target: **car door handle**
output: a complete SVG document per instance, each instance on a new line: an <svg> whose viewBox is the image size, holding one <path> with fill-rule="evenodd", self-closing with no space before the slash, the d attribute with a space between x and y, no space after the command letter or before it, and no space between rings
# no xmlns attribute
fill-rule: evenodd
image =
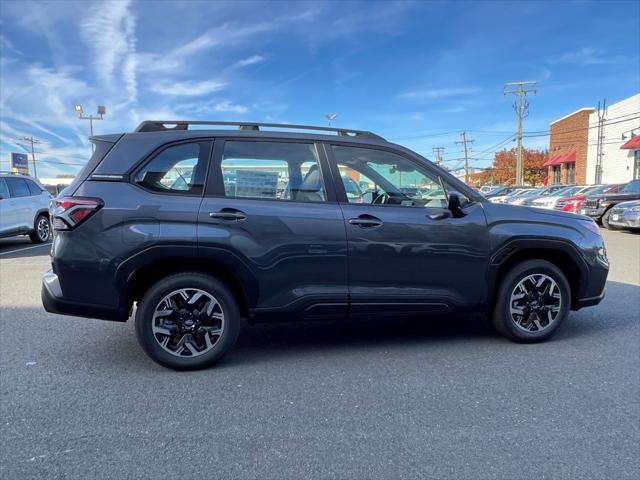
<svg viewBox="0 0 640 480"><path fill-rule="evenodd" d="M439 213L435 213L427 215L429 219L434 220L441 220L446 218L450 218L452 216L447 212L437 212Z"/></svg>
<svg viewBox="0 0 640 480"><path fill-rule="evenodd" d="M209 215L212 218L224 220L230 220L241 221L246 219L247 215L243 212L238 210L233 209L224 209L217 212L210 212Z"/></svg>
<svg viewBox="0 0 640 480"><path fill-rule="evenodd" d="M361 215L358 217L349 219L348 222L349 224L358 226L362 228L374 228L383 225L382 221L376 217L368 215Z"/></svg>

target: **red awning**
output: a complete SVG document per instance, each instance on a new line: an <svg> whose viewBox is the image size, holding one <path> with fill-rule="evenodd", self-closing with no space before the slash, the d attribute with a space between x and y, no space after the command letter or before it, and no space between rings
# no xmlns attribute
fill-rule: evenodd
<svg viewBox="0 0 640 480"><path fill-rule="evenodd" d="M640 135L636 135L620 147L622 149L631 149L635 150L636 149L640 149Z"/></svg>
<svg viewBox="0 0 640 480"><path fill-rule="evenodd" d="M562 156L558 155L557 155L549 158L543 165L543 167L547 167L555 164L556 159Z"/></svg>
<svg viewBox="0 0 640 480"><path fill-rule="evenodd" d="M575 163L576 161L576 151L572 151L564 155L559 159L557 161L558 164L563 163Z"/></svg>
<svg viewBox="0 0 640 480"><path fill-rule="evenodd" d="M571 152L551 157L543 164L543 167L553 166L555 165L559 165L563 163L572 163L576 161L576 151L571 151Z"/></svg>

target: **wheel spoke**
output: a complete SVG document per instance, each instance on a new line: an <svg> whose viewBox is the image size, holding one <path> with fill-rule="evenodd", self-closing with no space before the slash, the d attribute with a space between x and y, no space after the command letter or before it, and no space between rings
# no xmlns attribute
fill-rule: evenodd
<svg viewBox="0 0 640 480"><path fill-rule="evenodd" d="M556 319L560 313L562 304L562 294L555 280L546 274L536 273L525 277L514 286L510 299L510 310L512 322L519 328L528 332L539 332L548 328Z"/></svg>
<svg viewBox="0 0 640 480"><path fill-rule="evenodd" d="M224 313L220 304L212 295L203 290L196 288L185 288L171 292L158 303L152 319L152 331L157 342L166 351L173 355L181 357L188 356L199 356L209 351L216 345L223 333L224 327Z"/></svg>

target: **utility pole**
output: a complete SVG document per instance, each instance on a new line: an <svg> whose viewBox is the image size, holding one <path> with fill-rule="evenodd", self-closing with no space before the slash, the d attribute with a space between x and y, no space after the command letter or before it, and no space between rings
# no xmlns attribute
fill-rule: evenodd
<svg viewBox="0 0 640 480"><path fill-rule="evenodd" d="M41 141L36 138L32 136L28 137L23 137L18 140L20 140L31 143L31 149L32 159L34 170L34 177L37 178L37 173L36 162L34 145L37 144L42 143Z"/></svg>
<svg viewBox="0 0 640 480"><path fill-rule="evenodd" d="M465 180L465 184L469 184L469 177L468 154L468 144L472 143L476 140L467 139L466 135L466 131L461 132L462 141L454 142L457 144L462 144L464 148L464 158Z"/></svg>
<svg viewBox="0 0 640 480"><path fill-rule="evenodd" d="M439 165L442 163L442 154L445 149L444 147L433 147L432 151L433 149L436 164Z"/></svg>
<svg viewBox="0 0 640 480"><path fill-rule="evenodd" d="M602 164L604 153L604 127L606 119L607 110L606 105L606 99L603 99L602 108L599 100L597 112L598 116L597 137L597 149L595 173L595 183L598 184L602 183L602 172L603 174Z"/></svg>
<svg viewBox="0 0 640 480"><path fill-rule="evenodd" d="M537 93L537 81L522 81L516 82L505 83L503 90L503 95L511 94L515 94L517 98L514 108L518 116L518 124L516 166L516 185L519 186L523 184L523 169L522 146L522 124L523 118L527 116L529 104L525 98L527 93Z"/></svg>

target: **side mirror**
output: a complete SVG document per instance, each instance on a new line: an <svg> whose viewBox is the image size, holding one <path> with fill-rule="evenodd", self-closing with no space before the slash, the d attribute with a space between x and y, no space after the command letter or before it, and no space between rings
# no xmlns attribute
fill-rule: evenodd
<svg viewBox="0 0 640 480"><path fill-rule="evenodd" d="M461 199L461 195L457 192L450 192L448 198L448 208L451 212L454 218L458 218L464 216L462 208L466 203L466 199Z"/></svg>

